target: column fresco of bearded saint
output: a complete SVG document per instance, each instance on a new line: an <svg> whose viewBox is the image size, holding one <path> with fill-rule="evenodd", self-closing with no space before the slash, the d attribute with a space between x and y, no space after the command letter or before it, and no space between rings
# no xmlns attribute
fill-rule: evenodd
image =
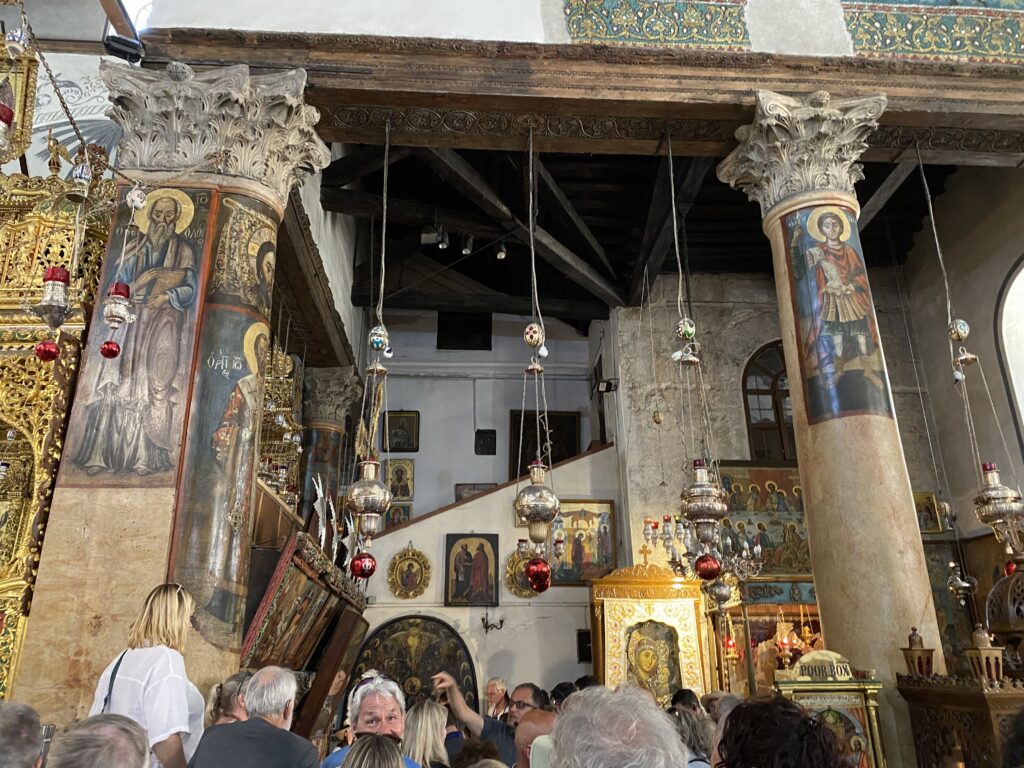
<svg viewBox="0 0 1024 768"><path fill-rule="evenodd" d="M133 471L143 476L173 469L174 439L174 411L184 395L186 362L181 359L181 342L187 312L195 300L198 256L194 243L179 234L192 218L191 202L187 211L171 189L156 197L146 216L139 221L139 235L127 244L115 280L130 284L136 321L126 325L121 356L112 360L102 360L97 382L98 398L85 407L87 415L83 438L73 460L89 473Z"/></svg>

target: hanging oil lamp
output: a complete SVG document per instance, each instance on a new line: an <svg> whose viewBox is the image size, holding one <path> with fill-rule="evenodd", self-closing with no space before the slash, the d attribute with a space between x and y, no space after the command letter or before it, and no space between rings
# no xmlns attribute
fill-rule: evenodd
<svg viewBox="0 0 1024 768"><path fill-rule="evenodd" d="M547 468L539 458L529 464L530 484L520 490L514 501L513 506L519 521L527 525L529 538L536 546L546 543L550 526L560 510L560 503L556 495L545 483Z"/></svg>
<svg viewBox="0 0 1024 768"><path fill-rule="evenodd" d="M51 266L44 269L42 293L40 301L31 307L31 311L46 323L51 330L56 330L63 324L70 312L68 289L70 281L70 272L67 268L60 266Z"/></svg>
<svg viewBox="0 0 1024 768"><path fill-rule="evenodd" d="M352 513L359 535L366 539L366 546L369 546L371 538L382 530L382 521L391 504L392 496L390 489L379 479L380 463L372 458L367 458L359 462L360 479L351 485L345 499L346 508Z"/></svg>

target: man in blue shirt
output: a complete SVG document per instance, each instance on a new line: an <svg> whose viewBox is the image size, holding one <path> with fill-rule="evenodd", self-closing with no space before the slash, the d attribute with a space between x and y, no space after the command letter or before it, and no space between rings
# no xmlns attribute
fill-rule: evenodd
<svg viewBox="0 0 1024 768"><path fill-rule="evenodd" d="M357 739L361 734L378 734L388 736L400 742L404 735L405 699L401 688L393 681L380 675L374 670L368 670L349 695L348 710L352 730ZM321 764L321 768L337 768L342 765L351 747L345 745L328 756ZM403 757L405 768L421 768L418 764L407 757Z"/></svg>
<svg viewBox="0 0 1024 768"><path fill-rule="evenodd" d="M507 723L488 716L481 716L468 705L454 678L448 672L439 672L432 677L434 690L447 693L449 706L454 714L468 729L474 736L494 742L498 748L502 762L510 768L516 763L515 730L521 718L526 712L548 706L548 697L546 691L531 683L522 683L513 690L511 695Z"/></svg>

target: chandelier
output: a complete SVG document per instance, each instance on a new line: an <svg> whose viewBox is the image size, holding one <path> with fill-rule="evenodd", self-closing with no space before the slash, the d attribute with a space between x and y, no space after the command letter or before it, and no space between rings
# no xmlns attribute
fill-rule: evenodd
<svg viewBox="0 0 1024 768"><path fill-rule="evenodd" d="M560 511L560 501L547 482L547 474L551 466L551 446L543 365L540 361L548 356L544 320L540 309L536 268L535 243L535 222L537 201L534 168L533 132L531 127L528 140L529 204L528 233L529 237L532 310L532 320L525 328L523 338L531 353L530 360L524 372L517 469L517 476L521 467L526 434L526 409L528 390L533 391L535 455L529 466L530 483L517 492L513 505L517 519L528 527L529 540L533 545L534 555L525 565L525 571L532 589L539 593L547 590L551 582L551 569L547 557L547 543L551 524ZM564 552L564 542L557 545L556 557ZM533 387L527 386L532 376Z"/></svg>
<svg viewBox="0 0 1024 768"><path fill-rule="evenodd" d="M699 343L689 290L690 282L689 263L680 250L675 193L674 164L671 137L667 135L670 198L675 252L678 274L676 304L678 316L674 331L680 347L671 354L671 361L676 364L687 417L685 447L692 460L692 482L681 494L680 515L663 515L660 526L657 520L646 520L643 531L645 540L656 545L659 538L669 557L669 565L676 574L691 579L701 579L706 594L720 606L732 598L732 582L742 582L759 575L763 566L760 544L751 545L744 539L737 547L729 536L722 537L721 524L729 512L728 498L719 481L718 465ZM698 416L693 415L693 392L696 393ZM696 440L691 439L691 433L699 430ZM685 310L684 305L684 281L686 287Z"/></svg>

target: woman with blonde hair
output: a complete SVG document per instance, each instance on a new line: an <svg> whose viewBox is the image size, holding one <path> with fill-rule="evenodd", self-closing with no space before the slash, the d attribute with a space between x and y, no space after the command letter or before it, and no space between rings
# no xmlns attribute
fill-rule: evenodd
<svg viewBox="0 0 1024 768"><path fill-rule="evenodd" d="M374 734L364 734L357 738L345 758L342 768L403 768L402 755L395 741L389 736Z"/></svg>
<svg viewBox="0 0 1024 768"><path fill-rule="evenodd" d="M230 676L225 680L211 688L206 701L206 727L227 723L243 721L249 719L244 696L245 686L252 677L254 673L241 671Z"/></svg>
<svg viewBox="0 0 1024 768"><path fill-rule="evenodd" d="M170 583L158 586L150 592L128 633L128 648L111 661L100 677L89 714L119 714L134 720L146 731L152 768L185 768L203 733L204 702L201 693L187 678L182 654L186 648L190 627L193 623L194 600L180 584Z"/></svg>
<svg viewBox="0 0 1024 768"><path fill-rule="evenodd" d="M402 743L402 751L409 759L425 768L443 768L449 765L448 755L444 745L447 719L447 711L444 706L432 700L425 700L410 708L406 714L405 731Z"/></svg>

